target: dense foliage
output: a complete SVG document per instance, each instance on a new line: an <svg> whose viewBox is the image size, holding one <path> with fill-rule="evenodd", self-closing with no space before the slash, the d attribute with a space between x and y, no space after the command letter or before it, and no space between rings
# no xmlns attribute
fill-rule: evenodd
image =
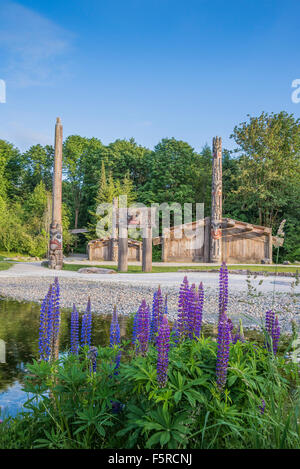
<svg viewBox="0 0 300 469"><path fill-rule="evenodd" d="M189 339L176 347L171 347L167 385L161 389L157 380L157 349L151 345L146 356L138 355L126 348L126 360L120 365L118 374L113 374L116 351L111 348L98 348L97 371L91 373L91 363L87 347L79 355L69 354L56 363L43 362L30 365L26 389L35 396L25 404L32 413L25 413L14 419L5 420L0 426L0 448L145 448L299 448L300 440L298 378L295 364L286 362L282 357L272 358L266 350L251 343L237 342L230 350L227 386L224 392L220 393L215 383L217 344L211 339L202 337L196 341Z"/></svg>
<svg viewBox="0 0 300 469"><path fill-rule="evenodd" d="M167 300L163 298L160 287L153 295L152 313L144 299L131 322L131 340L121 342L117 313L115 307L110 328L110 342L108 347L91 347L91 332L92 324L90 299L81 320L81 334L78 313L74 304L71 320L70 348L59 357L55 353L59 336L59 286L57 278L49 289L41 308L39 337L40 359L29 365L24 389L31 395L25 405L27 411L0 423L0 448L94 448L178 448L227 448L253 449L258 448L300 448L300 427L299 364L278 353L280 330L278 319L272 311L266 312L266 322L262 327L264 343L246 342L241 325L236 331L227 315L228 291L228 274L226 265L222 265L220 272L218 335L216 341L201 334L203 306L203 285L198 289L185 278L179 290L177 322L171 327L167 318Z"/></svg>
<svg viewBox="0 0 300 469"><path fill-rule="evenodd" d="M211 149L206 145L199 154L188 143L171 138L164 138L151 150L137 144L133 139L121 140L105 145L97 138L85 138L76 135L67 137L64 143L64 164L63 199L65 208L64 227L64 243L66 248L73 243L66 228L89 227L91 231L89 237L93 236L96 222L95 209L99 201L109 201L121 192L128 194L129 198L145 204L169 202L205 202L205 216L210 214L211 192ZM259 117L252 117L234 128L232 137L237 147L234 152L223 151L223 180L224 184L223 203L224 216L273 227L274 236L281 220L286 219L286 242L280 250L280 259L300 260L300 205L300 129L299 120L284 112L277 114L262 113ZM17 250L23 253L40 256L45 252L51 205L50 197L53 159L53 147L35 145L23 154L11 144L0 140L0 249L8 251Z"/></svg>

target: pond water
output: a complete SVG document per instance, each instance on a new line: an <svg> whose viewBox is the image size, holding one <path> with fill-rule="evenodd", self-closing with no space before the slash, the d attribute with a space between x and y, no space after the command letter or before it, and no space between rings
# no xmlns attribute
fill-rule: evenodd
<svg viewBox="0 0 300 469"><path fill-rule="evenodd" d="M22 409L23 403L27 400L28 395L22 391L22 385L26 371L26 363L30 363L34 358L39 359L38 344L39 324L40 306L34 303L20 302L3 298L0 298L0 340L5 341L5 363L1 363L1 347L0 350L0 418L9 415L13 416ZM110 327L111 317L93 314L92 345L108 345L109 341ZM71 311L67 310L62 310L61 321L60 351L62 352L69 348L70 344L70 321ZM121 333L121 337L126 337L126 328L128 321L125 316L120 316L119 320Z"/></svg>

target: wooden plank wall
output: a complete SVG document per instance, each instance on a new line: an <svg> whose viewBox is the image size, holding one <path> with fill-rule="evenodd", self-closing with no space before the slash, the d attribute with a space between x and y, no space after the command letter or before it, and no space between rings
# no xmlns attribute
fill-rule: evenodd
<svg viewBox="0 0 300 469"><path fill-rule="evenodd" d="M244 233L238 234L226 233L222 238L222 260L229 264L232 263L260 263L262 259L265 259L269 257L269 237L261 233L249 232L251 233Z"/></svg>

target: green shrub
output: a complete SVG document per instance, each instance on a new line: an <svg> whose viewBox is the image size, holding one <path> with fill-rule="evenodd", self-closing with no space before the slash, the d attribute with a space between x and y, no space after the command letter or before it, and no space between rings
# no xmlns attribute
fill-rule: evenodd
<svg viewBox="0 0 300 469"><path fill-rule="evenodd" d="M150 346L147 357L137 356L128 343L122 345L122 362L116 375L114 361L118 351L107 347L98 347L97 373L92 373L87 349L82 350L80 356L66 354L56 363L38 362L28 365L29 373L26 380L25 390L34 396L24 405L31 413L24 413L13 419L5 420L0 427L0 448L146 448L300 448L300 428L299 421L300 403L297 388L299 381L299 365L287 361L281 356L275 357L268 354L266 349L250 342L231 345L226 389L220 394L215 383L217 344L213 339L203 337L198 340L189 340L170 349L167 386L163 388L158 387L156 368L157 352L154 346ZM262 400L266 401L265 410L261 413Z"/></svg>

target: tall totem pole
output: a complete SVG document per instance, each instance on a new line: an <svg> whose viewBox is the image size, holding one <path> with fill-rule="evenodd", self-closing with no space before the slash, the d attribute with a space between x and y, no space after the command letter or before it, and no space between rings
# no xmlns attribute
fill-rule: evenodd
<svg viewBox="0 0 300 469"><path fill-rule="evenodd" d="M210 261L214 263L218 263L222 261L222 191L222 142L221 137L215 137L213 140L213 155L212 178L212 198L211 221L211 238Z"/></svg>
<svg viewBox="0 0 300 469"><path fill-rule="evenodd" d="M50 227L49 257L49 268L59 270L61 270L63 266L63 256L62 233L62 156L63 134L63 127L61 123L61 119L58 117L56 121L55 132L55 153L53 177L52 200L52 221Z"/></svg>

